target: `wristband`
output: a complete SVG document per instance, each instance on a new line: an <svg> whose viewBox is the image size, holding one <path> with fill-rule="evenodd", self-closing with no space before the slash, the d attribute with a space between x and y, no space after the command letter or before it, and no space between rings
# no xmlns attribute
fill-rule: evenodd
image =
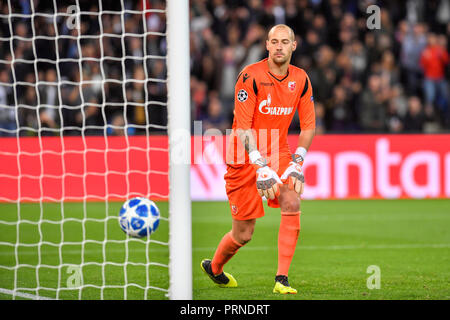
<svg viewBox="0 0 450 320"><path fill-rule="evenodd" d="M307 151L306 149L302 147L298 147L293 155L292 154L293 161L300 164L301 165L303 164Z"/></svg>
<svg viewBox="0 0 450 320"><path fill-rule="evenodd" d="M303 159L304 160L306 156L307 150L303 147L298 147L295 152L295 154L300 155Z"/></svg>

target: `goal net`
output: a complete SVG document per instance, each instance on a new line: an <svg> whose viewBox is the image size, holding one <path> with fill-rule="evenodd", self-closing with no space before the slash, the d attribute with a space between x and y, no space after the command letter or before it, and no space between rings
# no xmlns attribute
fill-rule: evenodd
<svg viewBox="0 0 450 320"><path fill-rule="evenodd" d="M189 86L188 1L158 0L81 0L25 1L7 0L0 4L0 299L192 299L191 252L189 182L190 139L189 132ZM162 213L158 230L147 238L132 238L123 233L118 224L119 210L125 200L139 196L154 200Z"/></svg>

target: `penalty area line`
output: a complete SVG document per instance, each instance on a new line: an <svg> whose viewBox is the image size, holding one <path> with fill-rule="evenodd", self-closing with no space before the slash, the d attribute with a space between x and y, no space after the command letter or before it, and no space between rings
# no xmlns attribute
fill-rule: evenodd
<svg viewBox="0 0 450 320"><path fill-rule="evenodd" d="M434 244L394 244L390 245L386 244L338 245L307 245L297 244L297 250L329 250L333 251L338 250L363 250L367 249L371 250L384 249L399 249L442 248L450 248L450 243L438 243ZM276 244L273 246L253 246L249 245L242 248L242 250L255 251L278 250ZM193 247L193 251L199 252L215 250L217 247ZM22 251L20 255L35 255L35 248L33 248L28 251ZM81 252L81 250L64 250L64 253L69 254L77 254ZM101 253L101 250L85 250L84 254L92 254ZM154 248L149 251L156 252L167 252L166 248ZM110 249L106 252L112 253L123 252L123 249ZM0 256L10 256L11 252L0 252ZM138 249L133 249L134 252L146 252L146 249L136 248ZM51 254L47 254L48 257Z"/></svg>
<svg viewBox="0 0 450 320"><path fill-rule="evenodd" d="M408 249L431 248L450 248L450 244L446 243L440 244L408 244L386 245L335 245L323 246L305 245L297 244L297 250L344 250L379 249ZM276 245L274 246L247 246L242 248L243 250L254 251L279 250ZM216 248L208 247L200 247L192 249L195 251L208 251L213 250Z"/></svg>
<svg viewBox="0 0 450 320"><path fill-rule="evenodd" d="M16 291L0 288L0 293L6 294L7 295L16 296L29 299L36 300L55 300L55 299L31 294L20 292L14 292Z"/></svg>

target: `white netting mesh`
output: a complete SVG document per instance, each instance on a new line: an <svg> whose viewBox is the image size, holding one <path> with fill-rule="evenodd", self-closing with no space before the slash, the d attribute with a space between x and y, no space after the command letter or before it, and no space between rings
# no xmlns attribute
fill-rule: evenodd
<svg viewBox="0 0 450 320"><path fill-rule="evenodd" d="M67 1L9 0L0 3L0 157L2 164L0 174L0 298L113 299L164 299L168 290L168 241L167 202L158 202L163 217L159 229L151 238L141 239L126 238L117 223L118 212L123 200L136 196L158 199L168 199L167 144L165 2L149 0L121 1L92 0Z"/></svg>

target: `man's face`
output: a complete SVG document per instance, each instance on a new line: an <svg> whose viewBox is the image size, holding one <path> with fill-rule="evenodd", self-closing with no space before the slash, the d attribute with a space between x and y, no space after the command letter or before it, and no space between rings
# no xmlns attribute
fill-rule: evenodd
<svg viewBox="0 0 450 320"><path fill-rule="evenodd" d="M269 53L269 59L272 59L276 64L281 65L287 63L289 63L293 52L296 48L297 43L293 38L293 36L288 29L283 27L282 27L272 29L268 36L268 40L266 40L266 47Z"/></svg>

